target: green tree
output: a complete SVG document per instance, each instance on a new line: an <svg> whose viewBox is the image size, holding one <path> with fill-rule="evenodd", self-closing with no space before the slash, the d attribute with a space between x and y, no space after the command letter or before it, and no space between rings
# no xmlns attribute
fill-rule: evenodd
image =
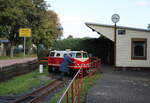
<svg viewBox="0 0 150 103"><path fill-rule="evenodd" d="M43 44L47 47L49 47L51 45L51 41L49 40L60 38L60 37L62 34L62 30L60 29L61 25L60 26L59 20L57 15L54 11L48 10L46 15L47 15L45 19L43 19L43 20L40 27L39 27L37 31L36 28L33 32L37 35L32 35L34 36L32 37L37 39L34 39L34 43L37 44Z"/></svg>
<svg viewBox="0 0 150 103"><path fill-rule="evenodd" d="M61 36L62 34L62 33L58 28L59 25L60 27L59 20L56 13L52 11L48 11L47 8L47 6L44 0L0 0L0 25L0 33L1 37L5 37L9 39L11 43L12 47L11 51L13 52L13 50L14 46L22 42L22 38L19 37L19 28L24 28L26 27L31 28L32 32L32 39L33 43L38 44L42 43L46 45L48 47L50 44L51 39L55 39Z"/></svg>

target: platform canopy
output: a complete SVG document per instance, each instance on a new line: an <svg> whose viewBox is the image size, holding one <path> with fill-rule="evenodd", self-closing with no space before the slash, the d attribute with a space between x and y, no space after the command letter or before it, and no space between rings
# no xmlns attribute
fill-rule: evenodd
<svg viewBox="0 0 150 103"><path fill-rule="evenodd" d="M114 25L101 24L95 23L85 23L85 25L91 29L93 30L91 31L94 31L101 35L102 35L111 40L114 41ZM117 29L123 29L130 30L141 31L150 32L150 30L146 29L137 28L127 27L121 26L117 26Z"/></svg>
<svg viewBox="0 0 150 103"><path fill-rule="evenodd" d="M114 33L114 28L112 27L110 27L106 25L93 23L85 23L88 28L89 26L90 30L91 28L93 32L94 31L101 35L102 35L113 41L114 41L114 35L113 37Z"/></svg>

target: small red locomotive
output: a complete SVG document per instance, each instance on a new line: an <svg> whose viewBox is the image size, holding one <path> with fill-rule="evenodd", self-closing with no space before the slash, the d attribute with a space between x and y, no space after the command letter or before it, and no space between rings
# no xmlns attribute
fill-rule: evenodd
<svg viewBox="0 0 150 103"><path fill-rule="evenodd" d="M58 71L59 69L59 67L61 63L63 60L65 54L70 54L71 56L71 60L74 62L70 64L69 67L69 71L70 73L74 72L73 75L76 71L77 72L78 69L83 68L83 70L89 70L90 66L90 62L89 57L87 53L88 52L82 51L72 51L68 50L64 51L58 51L54 50L56 51L51 51L49 55L48 61L49 71L50 72Z"/></svg>

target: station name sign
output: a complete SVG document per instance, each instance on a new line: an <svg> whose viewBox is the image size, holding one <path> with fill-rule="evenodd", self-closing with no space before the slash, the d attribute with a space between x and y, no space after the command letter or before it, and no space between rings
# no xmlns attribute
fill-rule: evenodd
<svg viewBox="0 0 150 103"><path fill-rule="evenodd" d="M19 31L19 37L31 37L31 29L29 28L20 28Z"/></svg>

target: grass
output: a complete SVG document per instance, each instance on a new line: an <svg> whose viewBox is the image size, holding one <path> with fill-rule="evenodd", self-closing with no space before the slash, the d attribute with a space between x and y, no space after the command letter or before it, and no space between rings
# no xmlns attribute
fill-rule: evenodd
<svg viewBox="0 0 150 103"><path fill-rule="evenodd" d="M81 103L86 103L86 96L89 89L94 85L96 81L100 76L100 74L98 73L94 75L90 77L91 78L86 77L83 79L83 83L81 91ZM58 93L48 102L46 103L57 103L60 98L64 92L65 90L65 88L64 88ZM69 102L70 103L71 102L71 98L70 96ZM71 97L71 94L69 94L70 95Z"/></svg>
<svg viewBox="0 0 150 103"><path fill-rule="evenodd" d="M0 56L0 60L2 60L15 59L24 58L24 54L22 53L14 55L14 57L6 56ZM25 55L25 58L32 57L36 57L36 54L32 54L28 55Z"/></svg>
<svg viewBox="0 0 150 103"><path fill-rule="evenodd" d="M44 84L48 84L52 80L42 81L39 77L43 75L44 77L44 75L48 75L47 70L47 68L43 68L45 69L44 72L45 73L40 74L38 71L38 70L32 72L21 76L19 76L5 82L1 82L0 85L0 96L3 96L14 95L23 93L31 89L31 88L35 88L38 87L44 83Z"/></svg>

